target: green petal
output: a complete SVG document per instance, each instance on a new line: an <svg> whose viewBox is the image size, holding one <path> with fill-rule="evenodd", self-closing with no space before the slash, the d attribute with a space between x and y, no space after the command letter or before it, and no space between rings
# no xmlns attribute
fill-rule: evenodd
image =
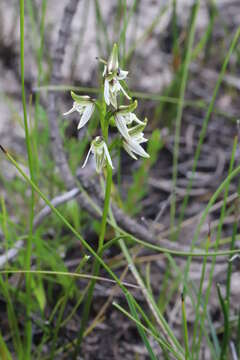
<svg viewBox="0 0 240 360"><path fill-rule="evenodd" d="M73 99L73 100L82 105L87 105L91 102L92 102L91 98L89 96L85 95L78 95L76 94L72 91L71 90L71 95Z"/></svg>
<svg viewBox="0 0 240 360"><path fill-rule="evenodd" d="M117 70L119 66L118 61L118 48L116 42L113 46L113 47L110 57L108 61L108 72L116 71Z"/></svg>
<svg viewBox="0 0 240 360"><path fill-rule="evenodd" d="M137 107L138 103L136 99L135 101L130 104L131 105L124 106L120 106L118 112L118 113L125 114L133 112Z"/></svg>

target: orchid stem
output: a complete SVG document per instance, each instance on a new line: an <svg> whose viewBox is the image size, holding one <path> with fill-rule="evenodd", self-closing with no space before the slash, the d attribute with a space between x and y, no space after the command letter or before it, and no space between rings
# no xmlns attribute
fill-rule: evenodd
<svg viewBox="0 0 240 360"><path fill-rule="evenodd" d="M104 241L106 230L107 220L109 209L111 195L112 177L112 170L111 166L107 162L107 172L105 192L104 206L103 211L99 238L97 255L102 258L104 247ZM84 334L84 331L86 327L89 316L91 306L93 297L93 294L96 282L96 278L93 278L90 283L90 286L87 295L83 310L83 315L78 340L75 351L75 359L79 352L79 351ZM96 277L98 276L100 269L100 263L95 259L93 266L93 276Z"/></svg>

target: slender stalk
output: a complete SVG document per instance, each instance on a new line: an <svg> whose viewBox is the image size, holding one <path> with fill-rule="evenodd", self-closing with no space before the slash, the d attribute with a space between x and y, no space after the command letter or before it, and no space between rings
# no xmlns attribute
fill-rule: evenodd
<svg viewBox="0 0 240 360"><path fill-rule="evenodd" d="M2 335L0 331L0 358L4 360L12 360L12 357L9 351Z"/></svg>
<svg viewBox="0 0 240 360"><path fill-rule="evenodd" d="M102 249L104 244L104 240L106 229L107 220L110 202L111 195L112 177L112 169L108 163L107 166L107 177L106 182L105 197L103 213L102 219L101 226L99 241L98 249L98 253L102 254Z"/></svg>
<svg viewBox="0 0 240 360"><path fill-rule="evenodd" d="M42 61L44 45L45 20L47 0L43 0L42 3L41 13L40 34L40 42L39 47L37 50L37 63L38 71L37 82L37 86L40 86L41 82L42 74ZM36 92L35 103L35 111L34 132L34 149L36 157L35 162L36 160L35 170L36 168L36 179L40 178L39 177L39 168L38 155L37 157L38 151L38 145L39 139L38 128L39 112L40 106L39 108L40 100L40 94Z"/></svg>
<svg viewBox="0 0 240 360"><path fill-rule="evenodd" d="M188 333L187 320L186 316L185 301L183 294L181 299L182 311L182 317L183 331L184 335L185 351L185 359L188 360L190 358L189 345L189 338Z"/></svg>
<svg viewBox="0 0 240 360"><path fill-rule="evenodd" d="M199 289L197 297L197 304L195 310L195 318L193 330L192 345L192 351L194 354L194 350L196 345L197 333L199 329L199 323L200 311L199 311L201 303L202 297L203 285L206 272L207 258L205 257L203 261L201 273ZM208 237L206 243L206 251L207 253L210 245L211 237L211 230L209 225L209 230Z"/></svg>
<svg viewBox="0 0 240 360"><path fill-rule="evenodd" d="M237 331L236 342L237 346L236 347L237 355L240 356L240 310L238 310L238 316Z"/></svg>
<svg viewBox="0 0 240 360"><path fill-rule="evenodd" d="M27 113L25 91L24 61L24 0L19 0L20 8L20 51L21 73L21 85L22 99L24 120L25 138L26 145L27 149L28 159L28 163L30 174L31 181L34 179L33 160L32 155L30 134L28 128ZM26 314L26 319L25 332L26 336L25 355L24 353L25 359L30 359L32 336L31 313L31 275L30 273L26 275ZM29 235L27 239L27 243L25 261L25 267L28 271L31 266L31 256L32 250L33 230L34 208L34 191L32 188L31 194L29 214Z"/></svg>
<svg viewBox="0 0 240 360"><path fill-rule="evenodd" d="M223 340L221 346L220 360L226 360L227 358L227 354L226 354L228 347L228 339L230 331L230 324L229 319L228 312L226 308L226 301L225 301L221 292L221 288L219 283L218 282L217 287L218 296L222 311L224 320L224 326L223 324L224 330L224 335Z"/></svg>
<svg viewBox="0 0 240 360"><path fill-rule="evenodd" d="M143 330L141 326L137 325L140 323L140 320L134 304L133 298L132 296L128 296L127 299L130 310L132 315L136 321L136 325L143 342L144 343L149 355L151 360L157 360L157 359L149 342L144 330Z"/></svg>
<svg viewBox="0 0 240 360"><path fill-rule="evenodd" d="M175 189L177 180L178 168L179 145L180 139L181 124L183 109L183 105L185 94L186 85L187 83L188 71L191 60L191 56L194 38L195 33L196 21L199 5L199 0L198 0L194 6L193 16L190 31L185 60L183 68L181 83L180 88L180 101L177 110L176 122L175 131L174 148L173 153L173 164L172 187L173 191L170 212L170 228L173 229L174 227L176 208L176 198Z"/></svg>
<svg viewBox="0 0 240 360"><path fill-rule="evenodd" d="M166 255L168 254L171 255L183 257L202 257L225 256L230 255L232 256L240 253L240 249L231 250L213 251L212 252L204 251L200 252L200 251L196 252L189 250L191 251L182 251L174 250L166 248L159 247L158 245L151 244L137 238L129 234L128 236L125 235L121 237L121 236L116 237L114 240L119 240L119 238L129 237L130 240L144 246L145 247L162 253ZM109 222L113 228L117 229L123 234L127 234L127 233L116 225L113 224L111 220ZM106 248L108 247L106 244Z"/></svg>
<svg viewBox="0 0 240 360"><path fill-rule="evenodd" d="M100 258L102 258L104 242L105 235L109 208L111 195L112 177L112 169L108 163L107 166L107 175L105 192L105 196L103 212L102 217L100 233L97 253ZM75 357L77 357L81 344L89 316L91 306L93 297L94 288L97 280L93 279L90 284L83 310L83 314L80 331L79 332L78 339L75 352ZM98 276L100 268L100 263L95 259L93 266L93 275Z"/></svg>

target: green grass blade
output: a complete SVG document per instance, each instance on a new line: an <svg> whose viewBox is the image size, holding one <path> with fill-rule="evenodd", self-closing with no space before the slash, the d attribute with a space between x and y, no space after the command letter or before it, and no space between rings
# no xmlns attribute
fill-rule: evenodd
<svg viewBox="0 0 240 360"><path fill-rule="evenodd" d="M146 335L145 332L141 326L139 326L140 320L133 302L132 300L132 296L129 294L126 298L132 315L135 320L137 328L142 339L144 343L149 355L151 360L157 360L157 358L153 352L153 351Z"/></svg>
<svg viewBox="0 0 240 360"><path fill-rule="evenodd" d="M153 336L154 339L158 342L161 347L165 349L170 353L171 353L175 356L177 360L182 360L183 358L183 357L179 355L179 353L175 351L173 347L171 345L164 341L153 333L140 322L137 320L122 307L118 304L115 302L113 302L113 306L115 307L135 323L139 324L137 325L141 327L142 327L143 330Z"/></svg>
<svg viewBox="0 0 240 360"><path fill-rule="evenodd" d="M227 359L226 356L227 349L228 343L229 325L229 318L227 309L226 305L226 301L223 298L221 291L220 285L218 283L217 285L217 290L219 302L223 313L224 321L224 335L227 334L227 335L223 337L223 339L221 347L220 360L224 360Z"/></svg>
<svg viewBox="0 0 240 360"><path fill-rule="evenodd" d="M182 316L183 332L184 336L185 352L185 359L188 360L190 359L189 340L188 332L187 321L186 315L185 302L184 295L182 294L181 298L182 312Z"/></svg>
<svg viewBox="0 0 240 360"><path fill-rule="evenodd" d="M173 164L172 187L173 191L170 209L170 228L172 229L174 228L176 207L176 198L175 189L177 181L178 167L179 146L180 140L181 123L182 119L183 109L183 104L185 95L185 91L187 82L189 66L191 61L191 55L192 51L196 25L196 20L198 12L199 6L199 0L195 3L194 7L189 35L185 59L182 71L182 75L180 87L180 93L179 95L180 101L178 105L177 110L175 129L174 145L173 154Z"/></svg>

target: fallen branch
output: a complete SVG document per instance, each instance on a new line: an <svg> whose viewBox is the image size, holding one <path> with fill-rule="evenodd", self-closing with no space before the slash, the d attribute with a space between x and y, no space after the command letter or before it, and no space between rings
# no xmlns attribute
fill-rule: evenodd
<svg viewBox="0 0 240 360"><path fill-rule="evenodd" d="M19 252L24 246L24 239L23 241L22 239L17 241L11 249L10 249L5 253L0 256L0 268L3 268L6 264L8 262L13 260L17 256ZM51 202L54 206L58 206L71 200L76 197L79 193L81 191L77 188L75 188L65 193L52 199ZM33 229L36 230L47 216L51 213L51 209L47 206L45 206L36 216L34 220Z"/></svg>

